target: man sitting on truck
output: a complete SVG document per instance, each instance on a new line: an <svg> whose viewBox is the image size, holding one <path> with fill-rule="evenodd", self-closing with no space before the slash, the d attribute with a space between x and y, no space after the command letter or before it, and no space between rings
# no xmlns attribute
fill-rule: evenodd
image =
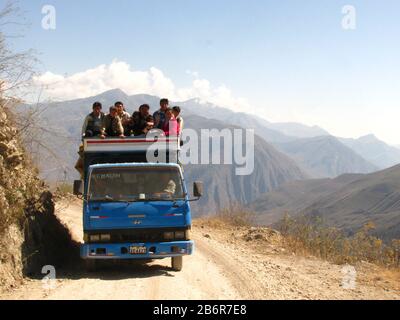
<svg viewBox="0 0 400 320"><path fill-rule="evenodd" d="M164 98L160 100L160 109L153 114L154 122L154 128L162 129L166 120L166 116L165 113L169 105L169 103L168 99Z"/></svg>
<svg viewBox="0 0 400 320"><path fill-rule="evenodd" d="M132 116L132 124L133 122L132 130L134 135L136 136L148 134L146 133L153 128L154 124L153 118L149 113L150 106L148 104L144 104L139 107L139 111L135 111Z"/></svg>
<svg viewBox="0 0 400 320"><path fill-rule="evenodd" d="M86 117L83 124L82 131L82 136L85 137L91 137L98 136L102 134L103 120L104 122L105 115L102 111L101 113L102 108L102 104L99 102L94 102L92 108L92 112L88 115Z"/></svg>
<svg viewBox="0 0 400 320"><path fill-rule="evenodd" d="M117 109L117 113L120 119L121 119L122 125L124 129L124 135L126 136L130 136L131 134L131 128L132 120L129 113L125 111L124 105L121 101L117 101L114 105Z"/></svg>
<svg viewBox="0 0 400 320"><path fill-rule="evenodd" d="M117 109L115 106L111 106L109 110L109 114L106 115L104 119L103 126L102 134L100 137L104 139L107 136L114 137L118 136L119 137L124 138L124 129L123 127L121 118L119 117L117 113Z"/></svg>
<svg viewBox="0 0 400 320"><path fill-rule="evenodd" d="M156 187L161 188L159 191L154 193L153 195L158 198L168 199L169 198L173 197L176 191L176 184L172 179L171 180L169 175L164 173L165 174L160 174L158 178L159 180L158 184L153 184L153 188Z"/></svg>

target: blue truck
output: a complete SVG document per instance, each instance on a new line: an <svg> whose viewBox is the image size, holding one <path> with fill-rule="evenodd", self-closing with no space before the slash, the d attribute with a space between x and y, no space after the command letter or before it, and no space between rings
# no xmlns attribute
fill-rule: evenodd
<svg viewBox="0 0 400 320"><path fill-rule="evenodd" d="M201 198L203 187L201 182L193 182L193 198L191 199L187 190L181 166L178 161L180 145L179 137L157 138L131 138L83 139L83 178L74 182L74 194L83 200L83 242L79 251L89 271L94 271L101 260L124 259L139 259L150 260L170 257L173 271L181 271L183 264L183 256L193 254L194 243L191 239L191 218L190 201L195 201ZM149 152L156 157L149 157Z"/></svg>

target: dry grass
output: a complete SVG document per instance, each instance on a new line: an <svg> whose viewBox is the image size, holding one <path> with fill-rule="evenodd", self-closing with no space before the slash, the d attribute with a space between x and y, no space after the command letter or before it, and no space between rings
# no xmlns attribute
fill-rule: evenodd
<svg viewBox="0 0 400 320"><path fill-rule="evenodd" d="M400 280L400 239L395 239L388 243L384 243L382 240L371 234L375 226L371 223L367 224L352 236L348 236L343 232L336 228L326 226L320 218L312 218L303 216L292 218L287 214L278 225L277 229L280 234L282 239L278 245L283 247L288 251L303 256L312 256L339 264L364 262L373 264L383 268L378 272L385 278L391 278L395 280ZM204 224L213 229L238 228L245 230L254 225L254 220L255 214L237 203L227 208L218 211L215 215L203 217L200 219L196 219L196 224Z"/></svg>
<svg viewBox="0 0 400 320"><path fill-rule="evenodd" d="M254 213L248 210L241 205L237 203L232 203L229 207L219 210L215 215L204 218L209 220L209 223L214 224L214 226L221 225L227 225L240 227L243 226L251 226L254 221Z"/></svg>
<svg viewBox="0 0 400 320"><path fill-rule="evenodd" d="M65 197L71 196L73 193L73 188L72 183L64 182L58 182L56 185L55 193L57 196L62 198Z"/></svg>
<svg viewBox="0 0 400 320"><path fill-rule="evenodd" d="M387 244L380 239L372 235L371 232L375 226L371 223L367 224L352 236L347 236L341 231L336 228L325 226L321 219L302 216L295 219L287 215L281 221L278 229L281 233L283 237L285 246L292 251L298 254L307 255L311 255L340 264L347 263L354 263L363 261L390 268L400 268L400 240L396 239Z"/></svg>

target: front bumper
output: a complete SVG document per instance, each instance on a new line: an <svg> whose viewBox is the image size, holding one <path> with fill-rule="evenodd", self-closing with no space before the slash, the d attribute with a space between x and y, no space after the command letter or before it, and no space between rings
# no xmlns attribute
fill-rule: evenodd
<svg viewBox="0 0 400 320"><path fill-rule="evenodd" d="M157 259L169 257L188 255L192 254L194 249L194 242L191 240L187 241L160 242L154 243L85 243L80 246L80 256L84 259ZM130 254L128 249L132 246L143 246L147 249L145 254Z"/></svg>

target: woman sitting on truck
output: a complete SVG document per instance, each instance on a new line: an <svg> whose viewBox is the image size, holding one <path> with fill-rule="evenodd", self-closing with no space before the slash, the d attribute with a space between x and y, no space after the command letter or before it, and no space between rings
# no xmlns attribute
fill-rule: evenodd
<svg viewBox="0 0 400 320"><path fill-rule="evenodd" d="M177 121L174 115L173 110L173 109L169 107L166 110L165 116L166 114L166 120L162 128L165 134L165 136L175 136L179 135L179 126Z"/></svg>

